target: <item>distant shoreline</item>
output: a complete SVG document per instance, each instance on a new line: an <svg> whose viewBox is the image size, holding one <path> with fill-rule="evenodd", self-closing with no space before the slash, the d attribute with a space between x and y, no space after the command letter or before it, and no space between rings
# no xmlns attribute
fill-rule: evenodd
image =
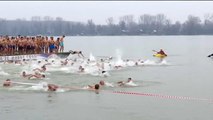
<svg viewBox="0 0 213 120"><path fill-rule="evenodd" d="M47 16L43 18L39 16L34 16L30 21L23 19L9 20L0 18L0 35L7 35L14 36L21 35L36 36L34 35L57 36L63 35L70 36L126 36L124 35L133 36L137 35L140 36L146 36L153 35L157 36L166 35L213 35L213 20L211 17L205 18L203 22L198 16L189 15L187 20L185 22L181 23L178 21L173 22L169 19L164 14L160 14L154 15L145 14L138 17L136 21L133 15L127 15L120 17L119 23L115 23L113 16L105 20L107 24L103 25L94 23L92 19L89 19L86 24L82 22L66 21L62 19L64 18L58 17L54 19L51 17Z"/></svg>

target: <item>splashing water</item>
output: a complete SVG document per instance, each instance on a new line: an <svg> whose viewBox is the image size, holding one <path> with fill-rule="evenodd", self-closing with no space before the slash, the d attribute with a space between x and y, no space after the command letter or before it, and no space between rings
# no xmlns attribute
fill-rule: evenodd
<svg viewBox="0 0 213 120"><path fill-rule="evenodd" d="M123 60L122 59L122 53L120 49L116 49L116 60L115 65L117 65L124 66L125 64Z"/></svg>
<svg viewBox="0 0 213 120"><path fill-rule="evenodd" d="M122 53L120 49L116 49L116 55L117 61L121 61L122 59Z"/></svg>
<svg viewBox="0 0 213 120"><path fill-rule="evenodd" d="M60 57L55 54L53 54L49 56L48 59L60 59Z"/></svg>
<svg viewBox="0 0 213 120"><path fill-rule="evenodd" d="M145 60L143 64L144 65L170 65L166 60L158 61L157 62L153 60L148 60L150 59L146 60Z"/></svg>
<svg viewBox="0 0 213 120"><path fill-rule="evenodd" d="M11 75L10 74L3 71L0 71L0 75L5 76Z"/></svg>
<svg viewBox="0 0 213 120"><path fill-rule="evenodd" d="M91 52L89 57L90 61L96 61L96 59Z"/></svg>
<svg viewBox="0 0 213 120"><path fill-rule="evenodd" d="M0 75L4 76L8 76L10 74L5 72L4 72L0 66Z"/></svg>

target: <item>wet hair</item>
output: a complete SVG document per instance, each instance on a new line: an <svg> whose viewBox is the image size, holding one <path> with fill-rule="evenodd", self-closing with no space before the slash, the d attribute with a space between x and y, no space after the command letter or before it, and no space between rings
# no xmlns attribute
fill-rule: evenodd
<svg viewBox="0 0 213 120"><path fill-rule="evenodd" d="M53 84L48 84L48 90L51 91L56 91L58 88L59 87Z"/></svg>
<svg viewBox="0 0 213 120"><path fill-rule="evenodd" d="M130 82L132 79L133 78L128 78L128 82Z"/></svg>
<svg viewBox="0 0 213 120"><path fill-rule="evenodd" d="M99 83L100 85L104 85L105 83L102 79Z"/></svg>
<svg viewBox="0 0 213 120"><path fill-rule="evenodd" d="M102 71L102 75L104 73L106 73L106 71Z"/></svg>
<svg viewBox="0 0 213 120"><path fill-rule="evenodd" d="M100 84L95 84L95 89L98 90L100 86L98 85Z"/></svg>
<svg viewBox="0 0 213 120"><path fill-rule="evenodd" d="M3 84L4 88L5 87L11 86L10 80L11 81L10 79L6 79L6 80Z"/></svg>

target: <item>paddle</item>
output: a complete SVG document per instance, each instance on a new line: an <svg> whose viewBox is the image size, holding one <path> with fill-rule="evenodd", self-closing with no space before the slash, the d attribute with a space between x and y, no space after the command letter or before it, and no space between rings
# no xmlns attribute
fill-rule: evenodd
<svg viewBox="0 0 213 120"><path fill-rule="evenodd" d="M213 54L211 54L206 57L210 57L213 56Z"/></svg>
<svg viewBox="0 0 213 120"><path fill-rule="evenodd" d="M153 50L151 51L156 52L157 52L159 51Z"/></svg>

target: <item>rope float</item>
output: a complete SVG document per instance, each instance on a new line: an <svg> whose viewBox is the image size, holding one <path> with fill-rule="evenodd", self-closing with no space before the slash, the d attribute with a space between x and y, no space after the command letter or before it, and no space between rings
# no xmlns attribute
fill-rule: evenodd
<svg viewBox="0 0 213 120"><path fill-rule="evenodd" d="M140 96L155 97L159 98L172 99L184 100L199 101L206 101L212 103L213 103L213 99L201 98L186 97L182 96L178 96L164 95L158 94L144 93L131 92L117 91L113 91L114 94L119 94L134 95Z"/></svg>

